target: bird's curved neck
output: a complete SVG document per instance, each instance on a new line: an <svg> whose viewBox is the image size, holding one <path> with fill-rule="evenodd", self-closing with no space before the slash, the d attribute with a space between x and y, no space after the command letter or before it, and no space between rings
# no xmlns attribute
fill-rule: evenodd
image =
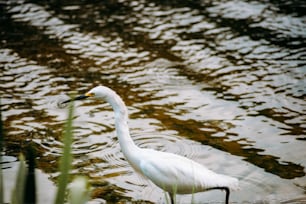
<svg viewBox="0 0 306 204"><path fill-rule="evenodd" d="M138 149L138 148L134 143L131 137L129 132L128 121L128 112L126 107L124 103L120 97L114 92L115 93L112 97L107 100L111 104L115 114L115 121L116 133L123 153L129 160L129 156L130 158L132 152L136 152L132 150Z"/></svg>

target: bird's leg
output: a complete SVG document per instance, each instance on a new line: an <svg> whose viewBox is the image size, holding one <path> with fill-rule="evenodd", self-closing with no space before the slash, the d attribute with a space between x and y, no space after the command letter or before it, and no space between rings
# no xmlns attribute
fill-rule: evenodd
<svg viewBox="0 0 306 204"><path fill-rule="evenodd" d="M213 187L215 188L210 188L206 190L225 190L226 192L225 204L229 204L230 189L227 187Z"/></svg>
<svg viewBox="0 0 306 204"><path fill-rule="evenodd" d="M171 202L169 203L174 204L174 195L173 194L168 192L169 198L170 196L170 200Z"/></svg>

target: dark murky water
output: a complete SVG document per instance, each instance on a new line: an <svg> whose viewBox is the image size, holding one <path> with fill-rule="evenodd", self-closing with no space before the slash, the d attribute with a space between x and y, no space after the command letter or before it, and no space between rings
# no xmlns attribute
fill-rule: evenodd
<svg viewBox="0 0 306 204"><path fill-rule="evenodd" d="M60 155L62 126L67 114L66 109L57 108L57 102L67 97L71 91L82 93L99 84L111 87L121 95L129 108L131 132L136 143L140 146L176 153L193 159L217 172L235 176L241 180L241 191L233 192L231 200L236 203L255 201L259 203L276 203L282 201L297 203L305 201L306 165L305 135L306 131L305 77L306 73L306 30L305 5L299 1L262 1L208 1L157 1L152 0L128 1L124 0L102 1L11 1L1 1L0 31L1 101L6 132L4 157L5 163L4 175L13 174L17 156L27 143L33 143L37 150L37 165L44 184L57 178L57 160ZM85 174L93 181L93 201L131 201L166 202L162 191L136 174L124 159L114 133L113 114L109 106L90 101L76 103L74 155L74 174ZM224 200L217 191L194 194L194 201L211 203ZM52 198L43 192L38 195L42 203L52 203ZM178 196L178 202L187 203L191 201L191 196ZM12 186L12 179L7 179L5 185Z"/></svg>

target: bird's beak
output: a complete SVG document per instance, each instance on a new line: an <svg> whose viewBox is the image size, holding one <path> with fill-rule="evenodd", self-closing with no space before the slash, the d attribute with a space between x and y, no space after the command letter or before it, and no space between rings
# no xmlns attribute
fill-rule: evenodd
<svg viewBox="0 0 306 204"><path fill-rule="evenodd" d="M68 99L68 100L62 102L61 104L63 104L73 101L85 99L91 96L94 96L90 93L86 93L86 94L78 96L72 99Z"/></svg>

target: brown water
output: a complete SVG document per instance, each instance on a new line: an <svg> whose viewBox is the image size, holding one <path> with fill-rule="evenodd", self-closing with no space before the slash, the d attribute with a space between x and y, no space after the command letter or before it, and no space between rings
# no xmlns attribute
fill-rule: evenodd
<svg viewBox="0 0 306 204"><path fill-rule="evenodd" d="M179 154L192 159L217 172L240 178L241 189L231 194L232 203L277 203L281 202L300 203L306 200L306 152L305 148L306 118L305 89L306 61L305 48L306 30L305 5L297 1L221 1L157 1L144 0L136 1L118 0L98 2L92 1L10 1L1 1L0 48L0 71L2 112L6 132L4 153L4 174L13 174L17 161L17 156L29 142L37 148L37 167L42 179L37 182L44 186L38 196L42 203L52 203L52 196L47 193L57 179L57 160L61 154L61 138L62 127L68 111L57 106L58 102L67 98L70 92L83 93L100 83L113 88L127 104L130 114L129 123L134 140L140 146ZM120 150L114 130L113 112L108 105L93 101L76 102L73 174L87 175L90 179L93 187L93 202L142 201L157 203L166 202L164 193L154 185L137 175L125 160ZM207 203L222 202L224 198L223 192L206 192L193 195L194 203ZM179 203L190 203L193 197L184 195L177 198ZM5 185L9 187L14 181L7 176Z"/></svg>

